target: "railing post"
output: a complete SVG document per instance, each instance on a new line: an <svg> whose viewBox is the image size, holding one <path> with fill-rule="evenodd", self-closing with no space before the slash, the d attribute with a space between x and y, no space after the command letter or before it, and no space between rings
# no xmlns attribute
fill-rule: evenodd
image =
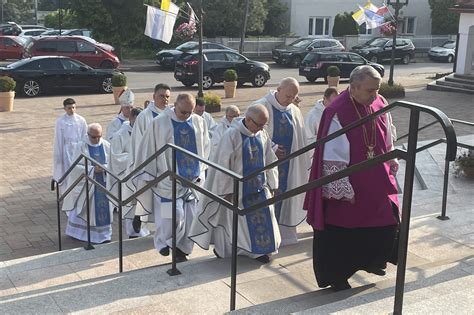
<svg viewBox="0 0 474 315"><path fill-rule="evenodd" d="M437 217L438 219L443 220L449 220L449 218L446 214L447 198L448 191L449 173L450 163L446 158L445 163L444 175L443 186L442 207L442 211L440 216Z"/></svg>
<svg viewBox="0 0 474 315"><path fill-rule="evenodd" d="M88 244L83 247L87 250L91 250L95 248L94 247L91 243L90 238L90 201L89 190L88 169L88 162L87 158L84 158L85 164L84 162L85 168L85 175L86 195L86 200L87 220L87 240Z"/></svg>
<svg viewBox="0 0 474 315"><path fill-rule="evenodd" d="M62 249L61 231L60 212L59 192L59 186L58 182L53 179L52 184L52 188L56 187L56 195L57 217L58 237L58 251L61 251Z"/></svg>
<svg viewBox="0 0 474 315"><path fill-rule="evenodd" d="M412 109L410 113L409 135L408 142L405 177L403 195L402 218L400 226L398 256L398 261L396 282L394 308L394 314L401 315L402 313L406 266L409 231L412 198L415 167L418 131L420 111Z"/></svg>
<svg viewBox="0 0 474 315"><path fill-rule="evenodd" d="M118 194L119 203L118 208L119 222L118 226L119 240L119 273L123 273L123 246L122 225L123 222L122 217L123 206L122 193L122 183L119 179L118 184L118 189L119 187Z"/></svg>
<svg viewBox="0 0 474 315"><path fill-rule="evenodd" d="M177 187L176 186L176 178L175 176L177 171L176 164L176 150L172 147L172 170L173 174L172 185L172 268L167 271L170 276L174 276L182 273L177 269L176 264L176 226L177 228L176 219L176 201L177 196L176 191Z"/></svg>
<svg viewBox="0 0 474 315"><path fill-rule="evenodd" d="M233 212L232 231L232 246L231 279L231 294L230 309L231 311L235 310L236 300L237 263L237 253L238 231L238 220L239 216L238 212L234 210ZM233 197L233 205L238 208L239 202L239 183L238 179L234 178Z"/></svg>

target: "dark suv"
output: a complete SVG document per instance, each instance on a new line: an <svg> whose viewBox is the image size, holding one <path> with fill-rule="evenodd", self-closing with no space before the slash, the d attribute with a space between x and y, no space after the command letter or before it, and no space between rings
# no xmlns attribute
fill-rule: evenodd
<svg viewBox="0 0 474 315"><path fill-rule="evenodd" d="M380 62L388 60L391 60L392 46L393 41L391 38L379 37L375 37L364 44L352 47L351 52L354 52L360 55L373 62ZM410 39L400 38L396 38L395 57L396 60L401 60L404 64L408 64L413 57L414 57L415 47Z"/></svg>
<svg viewBox="0 0 474 315"><path fill-rule="evenodd" d="M246 82L250 82L254 87L263 87L269 78L270 80L270 69L267 64L260 62L251 60L236 52L216 49L203 50L203 89L209 89L215 82L224 82L224 72L228 69L232 69L236 70L238 77L238 84L241 85ZM175 79L181 82L186 86L191 86L198 82L198 67L199 65L198 52L194 51L193 52L183 53L180 58L176 61L174 75Z"/></svg>
<svg viewBox="0 0 474 315"><path fill-rule="evenodd" d="M323 38L300 38L289 45L281 48L276 48L272 50L272 59L278 64L288 64L293 67L298 67L307 54L312 51L321 52L325 52L332 51L337 52L345 50L344 46L336 39Z"/></svg>

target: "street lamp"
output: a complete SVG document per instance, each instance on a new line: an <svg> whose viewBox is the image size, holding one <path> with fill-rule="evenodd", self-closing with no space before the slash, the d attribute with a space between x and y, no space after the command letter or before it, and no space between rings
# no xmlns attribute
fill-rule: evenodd
<svg viewBox="0 0 474 315"><path fill-rule="evenodd" d="M406 5L408 5L408 0L388 0L386 5L389 5L393 7L395 11L394 20L395 18L395 30L393 34L392 46L391 59L390 70L390 74L388 82L389 85L392 86L394 82L393 80L394 62L395 58L396 40L398 29L398 20L399 12L402 7Z"/></svg>

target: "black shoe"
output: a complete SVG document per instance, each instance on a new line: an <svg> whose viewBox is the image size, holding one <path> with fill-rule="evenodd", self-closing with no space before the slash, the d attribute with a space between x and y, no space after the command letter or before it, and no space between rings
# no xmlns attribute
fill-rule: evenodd
<svg viewBox="0 0 474 315"><path fill-rule="evenodd" d="M363 270L367 272L368 273L369 273L377 275L382 276L386 275L386 271L380 268L368 268Z"/></svg>
<svg viewBox="0 0 474 315"><path fill-rule="evenodd" d="M331 289L337 292L337 291L348 290L346 289L351 289L351 287L347 280L346 280L333 284L331 284Z"/></svg>
<svg viewBox="0 0 474 315"><path fill-rule="evenodd" d="M169 256L170 252L170 250L168 246L165 247L159 250L159 253L163 256Z"/></svg>
<svg viewBox="0 0 474 315"><path fill-rule="evenodd" d="M176 248L176 261L177 263L184 262L188 260L185 253L183 252L178 248Z"/></svg>
<svg viewBox="0 0 474 315"><path fill-rule="evenodd" d="M140 216L134 216L132 223L133 230L137 233L139 233L141 228L141 223Z"/></svg>
<svg viewBox="0 0 474 315"><path fill-rule="evenodd" d="M222 257L218 255L214 247L213 251L214 255L219 259L222 259Z"/></svg>
<svg viewBox="0 0 474 315"><path fill-rule="evenodd" d="M138 236L129 236L129 239L133 239L138 238Z"/></svg>
<svg viewBox="0 0 474 315"><path fill-rule="evenodd" d="M266 264L270 262L270 259L268 255L264 255L260 256L254 259L256 260L262 263L262 264Z"/></svg>

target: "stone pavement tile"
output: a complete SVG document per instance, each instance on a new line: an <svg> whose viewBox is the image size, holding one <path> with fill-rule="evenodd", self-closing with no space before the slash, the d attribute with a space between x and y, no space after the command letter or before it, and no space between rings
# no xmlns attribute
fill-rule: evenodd
<svg viewBox="0 0 474 315"><path fill-rule="evenodd" d="M97 278L110 275L116 275L119 271L119 264L118 257L114 256L115 257L106 257L96 258L88 260L82 260L77 262L69 263L68 265L82 280L91 279ZM133 263L128 257L124 257L123 262L123 270L128 271L138 269Z"/></svg>
<svg viewBox="0 0 474 315"><path fill-rule="evenodd" d="M19 292L27 292L35 290L50 288L55 286L68 284L82 280L69 265L60 265L59 266L47 267L39 269L27 271L19 273L10 273L8 276Z"/></svg>
<svg viewBox="0 0 474 315"><path fill-rule="evenodd" d="M38 296L33 296L26 299L20 298L17 300L15 299L2 301L0 298L0 306L3 314L33 314L37 313L48 314L64 314L63 310L60 309L52 298L48 295L42 295Z"/></svg>
<svg viewBox="0 0 474 315"><path fill-rule="evenodd" d="M5 237L6 242L9 246L11 248L14 250L22 249L32 247L31 243L22 235L18 235L18 234L14 237L9 236Z"/></svg>
<svg viewBox="0 0 474 315"><path fill-rule="evenodd" d="M13 250L10 246L6 244L2 244L1 246L0 244L0 255L7 254L9 254L13 252Z"/></svg>
<svg viewBox="0 0 474 315"><path fill-rule="evenodd" d="M18 293L18 292L13 284L9 278L8 275L1 273L0 274L0 298L3 297L10 296L15 294Z"/></svg>

